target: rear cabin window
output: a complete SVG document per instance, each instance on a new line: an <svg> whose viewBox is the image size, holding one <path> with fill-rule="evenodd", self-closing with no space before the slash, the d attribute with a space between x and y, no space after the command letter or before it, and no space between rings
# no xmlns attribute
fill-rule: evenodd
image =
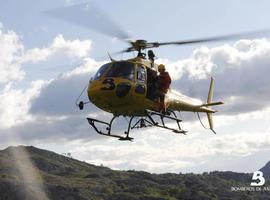
<svg viewBox="0 0 270 200"><path fill-rule="evenodd" d="M134 80L134 64L130 62L115 62L109 70L106 76L107 77L115 77L124 78L130 80Z"/></svg>
<svg viewBox="0 0 270 200"><path fill-rule="evenodd" d="M102 66L100 68L97 72L94 77L94 80L96 80L100 78L107 70L110 65L110 63L106 63L108 64L105 64Z"/></svg>
<svg viewBox="0 0 270 200"><path fill-rule="evenodd" d="M139 65L138 64L137 71L137 78L138 82L143 82L143 84L146 80L146 72L145 68Z"/></svg>

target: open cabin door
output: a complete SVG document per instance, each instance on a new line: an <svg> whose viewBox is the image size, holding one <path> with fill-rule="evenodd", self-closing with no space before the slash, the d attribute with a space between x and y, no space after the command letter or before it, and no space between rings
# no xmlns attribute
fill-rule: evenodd
<svg viewBox="0 0 270 200"><path fill-rule="evenodd" d="M156 94L156 85L157 73L156 71L149 68L147 68L147 91L146 98L151 99L149 100L155 101L157 97Z"/></svg>
<svg viewBox="0 0 270 200"><path fill-rule="evenodd" d="M146 69L143 65L137 64L136 70L136 74L134 94L136 95L136 97L140 99L140 100L142 104L144 100L147 92L146 82L147 78L147 74Z"/></svg>

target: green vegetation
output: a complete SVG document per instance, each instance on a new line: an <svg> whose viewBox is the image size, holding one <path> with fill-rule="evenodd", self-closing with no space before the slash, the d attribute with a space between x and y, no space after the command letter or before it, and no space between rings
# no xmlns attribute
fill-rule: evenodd
<svg viewBox="0 0 270 200"><path fill-rule="evenodd" d="M32 183L25 183L19 171L16 167L16 162L12 155L12 151L19 151L26 150L39 173L40 173L44 183L44 189L49 199L64 200L121 200L176 200L180 199L189 200L207 200L248 199L253 200L262 199L269 199L269 192L242 192L231 191L231 186L242 186L249 187L251 179L251 174L228 172L214 172L199 174L174 174L170 173L164 174L155 174L139 171L115 171L105 167L96 166L44 150L38 149L34 147L10 147L0 152L0 199L13 200L34 199L29 194L36 187L26 187L26 184L31 186Z"/></svg>

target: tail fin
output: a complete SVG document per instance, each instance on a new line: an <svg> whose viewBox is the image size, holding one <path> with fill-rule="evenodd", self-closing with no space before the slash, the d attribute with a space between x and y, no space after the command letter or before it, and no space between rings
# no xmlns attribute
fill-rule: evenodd
<svg viewBox="0 0 270 200"><path fill-rule="evenodd" d="M214 80L212 76L211 78L210 85L208 94L207 103L208 104L205 104L206 107L210 106L223 104L223 102L212 102L213 94ZM216 133L213 128L213 124L212 113L206 113L207 115L209 126L210 130L214 132L212 133L215 133L216 135Z"/></svg>
<svg viewBox="0 0 270 200"><path fill-rule="evenodd" d="M206 113L207 115L208 120L209 124L209 127L211 131L215 134L216 134L216 133L213 128L213 124L212 113Z"/></svg>
<svg viewBox="0 0 270 200"><path fill-rule="evenodd" d="M202 107L204 106L205 107L220 105L225 103L221 102L212 102L213 94L214 80L212 76L211 78L210 85L208 94L207 103L205 103L199 106Z"/></svg>
<svg viewBox="0 0 270 200"><path fill-rule="evenodd" d="M210 85L208 95L207 102L208 104L212 103L213 93L214 80L212 76L211 78Z"/></svg>

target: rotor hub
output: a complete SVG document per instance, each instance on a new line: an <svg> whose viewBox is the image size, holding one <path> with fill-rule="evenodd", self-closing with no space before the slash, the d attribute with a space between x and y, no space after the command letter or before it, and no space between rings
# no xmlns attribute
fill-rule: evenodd
<svg viewBox="0 0 270 200"><path fill-rule="evenodd" d="M131 46L132 50L140 51L145 49L146 47L147 49L147 41L145 40L137 40L133 42L131 42L132 48Z"/></svg>

